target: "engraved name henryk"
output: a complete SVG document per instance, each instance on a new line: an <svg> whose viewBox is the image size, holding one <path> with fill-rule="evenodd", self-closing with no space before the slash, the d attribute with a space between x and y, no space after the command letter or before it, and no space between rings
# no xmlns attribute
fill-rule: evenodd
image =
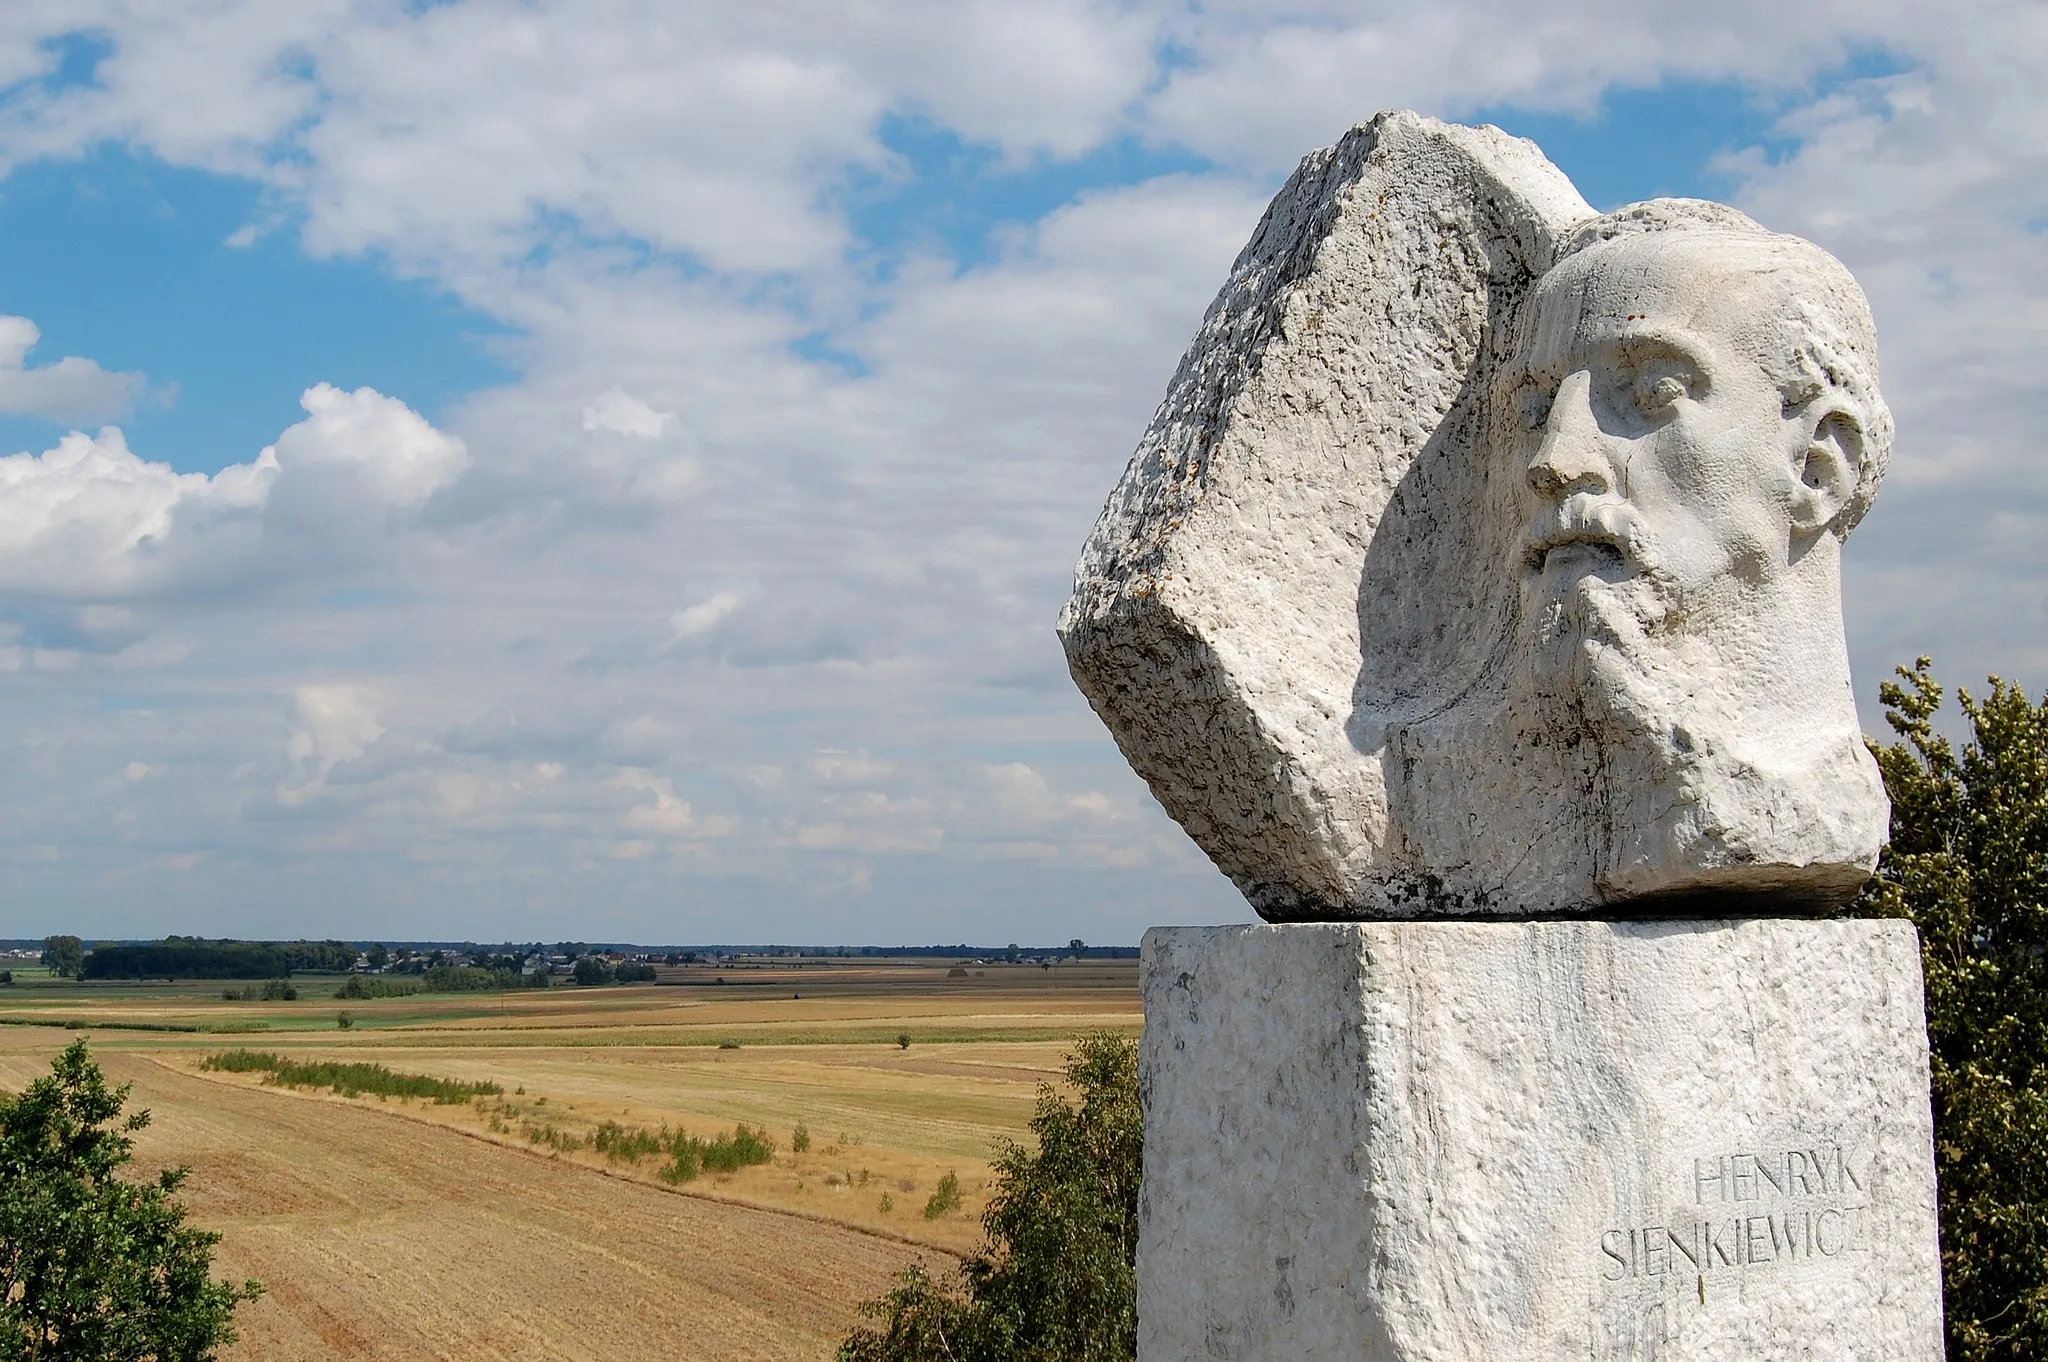
<svg viewBox="0 0 2048 1362"><path fill-rule="evenodd" d="M1610 1282L1672 1274L1701 1275L1726 1269L1751 1269L1829 1259L1862 1247L1866 1168L1858 1170L1854 1151L1833 1143L1804 1148L1726 1153L1693 1160L1692 1212L1680 1223L1613 1228L1602 1233L1599 1243L1601 1277Z"/></svg>

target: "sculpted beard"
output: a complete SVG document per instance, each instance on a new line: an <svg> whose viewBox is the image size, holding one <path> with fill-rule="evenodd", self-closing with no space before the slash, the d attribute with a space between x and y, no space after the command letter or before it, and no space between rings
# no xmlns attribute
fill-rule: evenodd
<svg viewBox="0 0 2048 1362"><path fill-rule="evenodd" d="M1635 727L1661 732L1669 727L1652 675L1690 664L1681 630L1710 605L1707 601L1688 602L1684 584L1663 565L1654 533L1635 509L1623 502L1576 496L1538 514L1529 526L1522 612L1526 687L1538 699L1591 717L1630 719Z"/></svg>

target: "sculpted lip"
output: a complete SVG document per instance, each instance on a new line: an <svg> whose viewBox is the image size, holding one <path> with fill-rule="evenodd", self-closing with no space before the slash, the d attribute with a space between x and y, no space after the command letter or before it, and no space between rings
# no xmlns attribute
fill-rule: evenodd
<svg viewBox="0 0 2048 1362"><path fill-rule="evenodd" d="M1621 537L1613 532L1596 526L1560 528L1550 533L1532 533L1524 557L1526 566L1533 572L1540 572L1550 565L1551 556L1558 550L1577 547L1587 551L1585 555L1597 567L1619 567L1626 563L1628 556Z"/></svg>
<svg viewBox="0 0 2048 1362"><path fill-rule="evenodd" d="M1639 561L1635 515L1626 502L1580 495L1574 497L1536 517L1525 534L1524 565L1531 573L1540 573L1552 564L1553 556L1560 550L1576 550L1567 554L1595 571L1635 564Z"/></svg>

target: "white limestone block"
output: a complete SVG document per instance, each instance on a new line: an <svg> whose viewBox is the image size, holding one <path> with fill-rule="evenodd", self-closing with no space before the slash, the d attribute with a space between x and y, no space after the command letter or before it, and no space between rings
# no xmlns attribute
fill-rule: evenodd
<svg viewBox="0 0 2048 1362"><path fill-rule="evenodd" d="M1927 1061L1917 940L1906 922L1749 920L1651 924L1588 921L1328 924L1153 929L1143 942L1145 1162L1138 1257L1139 1362L1772 1362L1939 1362L1943 1336Z"/></svg>
<svg viewBox="0 0 2048 1362"><path fill-rule="evenodd" d="M1866 879L1886 832L1888 806L1856 721L1840 612L1840 545L1874 496L1890 444L1867 307L1849 274L1823 252L1717 205L1666 199L1600 217L1528 141L1393 112L1309 156L1277 196L1212 305L1084 551L1060 629L1074 677L1159 800L1269 920L1518 916L1596 911L1699 916L1806 913L1843 901Z"/></svg>

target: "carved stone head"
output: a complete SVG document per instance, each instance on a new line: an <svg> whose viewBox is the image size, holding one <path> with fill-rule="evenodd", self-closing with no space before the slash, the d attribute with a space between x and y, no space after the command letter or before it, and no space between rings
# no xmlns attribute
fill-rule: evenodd
<svg viewBox="0 0 2048 1362"><path fill-rule="evenodd" d="M1632 619L1648 637L1698 635L1739 650L1802 584L1817 598L1796 603L1800 611L1838 614L1838 546L1874 498L1888 455L1891 421L1875 384L1874 337L1863 295L1838 261L1801 239L1769 233L1732 208L1668 199L1594 220L1568 237L1562 258L1541 277L1517 320L1496 433L1503 451L1526 468L1528 522L1523 541L1527 605L1560 623L1577 609Z"/></svg>
<svg viewBox="0 0 2048 1362"><path fill-rule="evenodd" d="M1393 113L1303 162L1237 263L1086 549L1061 630L1075 677L1165 806L1269 918L1808 910L1842 901L1868 876L1888 810L1856 723L1840 609L1840 552L1881 481L1891 441L1867 303L1846 270L1822 250L1716 204L1666 199L1596 216L1527 142Z"/></svg>

